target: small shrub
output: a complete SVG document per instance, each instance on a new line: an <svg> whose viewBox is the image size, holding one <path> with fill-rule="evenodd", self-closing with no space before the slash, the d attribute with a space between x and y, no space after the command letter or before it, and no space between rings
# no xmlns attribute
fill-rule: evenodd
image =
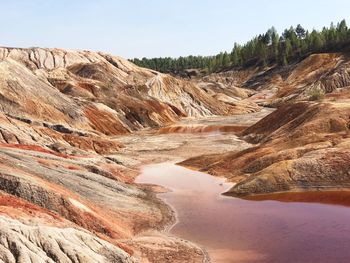
<svg viewBox="0 0 350 263"><path fill-rule="evenodd" d="M308 94L309 98L309 101L320 101L324 99L325 95L325 94L324 90L323 90L319 88L314 88L310 90Z"/></svg>

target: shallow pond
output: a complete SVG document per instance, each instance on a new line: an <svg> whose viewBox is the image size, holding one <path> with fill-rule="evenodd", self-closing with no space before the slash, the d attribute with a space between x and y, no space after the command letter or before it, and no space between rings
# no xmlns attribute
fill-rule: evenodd
<svg viewBox="0 0 350 263"><path fill-rule="evenodd" d="M322 263L339 262L350 262L350 208L342 205L315 203L300 202L291 202L290 198L284 198L290 202L270 201L251 201L220 195L231 186L222 179L211 176L207 174L194 171L169 163L162 163L145 166L137 179L137 183L147 183L161 185L172 190L158 196L172 206L177 214L178 222L171 228L170 232L178 236L192 241L207 249L213 262L299 262L315 262Z"/></svg>

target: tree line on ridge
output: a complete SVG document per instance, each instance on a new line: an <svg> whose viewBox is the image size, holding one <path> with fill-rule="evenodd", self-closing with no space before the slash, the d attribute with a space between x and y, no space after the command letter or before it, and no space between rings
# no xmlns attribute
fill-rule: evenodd
<svg viewBox="0 0 350 263"><path fill-rule="evenodd" d="M273 64L287 65L298 59L301 59L310 54L325 52L332 52L340 50L346 47L350 42L350 30L347 25L345 19L335 25L333 23L328 27L324 27L319 31L315 29L311 31L306 30L299 24L295 27L290 27L289 29L285 29L280 36L273 26L264 34L260 34L242 45L235 43L231 52L222 52L213 56L190 56L174 58L169 57L159 58L144 58L140 59L136 58L129 60L137 65L159 71L165 73L176 73L181 72L187 69L204 69L207 73L215 72L234 67L245 67L254 65L265 66Z"/></svg>

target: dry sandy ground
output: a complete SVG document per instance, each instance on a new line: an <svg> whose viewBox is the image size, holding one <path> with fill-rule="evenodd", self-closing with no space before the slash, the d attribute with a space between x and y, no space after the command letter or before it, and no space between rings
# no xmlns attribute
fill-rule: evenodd
<svg viewBox="0 0 350 263"><path fill-rule="evenodd" d="M273 111L273 109L265 108L259 112L226 117L186 118L174 124L155 131L152 130L137 132L131 135L120 136L114 137L125 146L119 153L112 155L135 167L139 167L144 164L151 163L157 163L165 161L178 161L203 154L222 153L229 151L242 150L252 145L238 138L237 134L241 129L234 130L237 127L247 127L255 123Z"/></svg>

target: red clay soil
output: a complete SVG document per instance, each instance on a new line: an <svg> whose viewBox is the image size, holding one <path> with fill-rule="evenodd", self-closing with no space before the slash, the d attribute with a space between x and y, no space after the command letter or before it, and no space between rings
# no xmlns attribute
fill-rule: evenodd
<svg viewBox="0 0 350 263"><path fill-rule="evenodd" d="M77 87L81 88L89 92L95 96L99 95L98 94L98 90L95 85L90 83L84 82L78 82L77 85Z"/></svg>
<svg viewBox="0 0 350 263"><path fill-rule="evenodd" d="M63 222L64 220L62 217L55 213L51 212L51 211L36 205L25 200L11 195L5 194L1 194L0 192L0 213L4 213L12 217L16 216L12 213L14 211L12 210L11 209L11 213L5 213L9 210L6 208L10 207L20 211L17 212L22 215L23 213L27 215L28 217L32 217L36 214L46 214L56 220L61 221Z"/></svg>
<svg viewBox="0 0 350 263"><path fill-rule="evenodd" d="M124 134L130 132L123 125L120 120L116 118L116 116L106 111L99 110L96 107L90 106L84 109L85 114L94 129L106 135L117 135Z"/></svg>
<svg viewBox="0 0 350 263"><path fill-rule="evenodd" d="M302 189L336 188L341 185L345 186L350 185L349 170L350 157L347 145L350 139L350 107L348 102L326 102L320 103L301 102L283 106L243 132L244 137L251 142L260 144L242 151L195 157L182 162L182 165L208 172L214 175L224 176L237 183L230 191L233 195L244 196L251 194L261 194L291 190Z"/></svg>
<svg viewBox="0 0 350 263"><path fill-rule="evenodd" d="M78 225L95 233L100 233L112 238L124 238L129 236L132 232L125 223L122 222L123 216L107 209L105 207L101 207L81 198L80 196L61 186L45 180L33 174L28 173L15 167L10 167L0 163L1 168L6 170L10 173L24 175L33 185L31 187L32 191L41 191L51 198L45 198L42 200L36 200L41 206L50 207L50 210L56 212L61 216ZM70 198L75 200L84 206L87 209L83 209L74 205L70 200ZM23 193L26 196L18 196L32 201L32 196L27 196ZM17 187L29 187L24 182Z"/></svg>
<svg viewBox="0 0 350 263"><path fill-rule="evenodd" d="M11 195L5 194L0 194L0 213L15 219L22 219L35 217L42 220L45 225L49 225L62 227L71 225L70 221L65 220L63 217L46 209L31 203L25 200ZM101 220L94 218L91 214L82 212L78 213L73 211L72 217L81 217L88 222L84 224L78 224L78 225L87 229L94 232L99 237L121 248L126 251L131 255L135 252L128 246L117 241L114 239L120 238L120 235L116 235L114 231L107 227L99 226ZM91 222L95 223L95 227L91 228Z"/></svg>
<svg viewBox="0 0 350 263"><path fill-rule="evenodd" d="M102 163L98 163L98 167L109 172L113 177L116 180L126 183L133 183L135 178L135 177L139 175L139 170L137 169L127 169L122 167L124 166L121 165L119 166L113 163L114 164Z"/></svg>
<svg viewBox="0 0 350 263"><path fill-rule="evenodd" d="M306 192L291 192L283 193L263 194L245 197L244 199L256 201L269 200L275 200L285 202L308 202L313 203L332 204L339 205L350 206L350 191L310 191Z"/></svg>
<svg viewBox="0 0 350 263"><path fill-rule="evenodd" d="M300 102L293 104L287 105L283 107L280 107L278 111L275 111L264 118L255 124L245 130L241 135L247 135L252 133L262 135L266 135L271 133L275 131L279 128L301 115L308 109L310 105L308 103Z"/></svg>
<svg viewBox="0 0 350 263"><path fill-rule="evenodd" d="M36 145L15 144L10 144L0 143L0 147L11 148L15 148L23 150L28 150L33 151L50 154L60 157L65 158L73 158L74 156L69 155L55 152L50 150L44 149L43 147Z"/></svg>
<svg viewBox="0 0 350 263"><path fill-rule="evenodd" d="M61 137L72 146L80 149L86 151L94 151L99 154L107 154L111 153L116 152L121 148L123 147L123 145L115 140L107 139L109 138L97 137L90 137L92 136L86 137L80 136L73 134L65 134Z"/></svg>
<svg viewBox="0 0 350 263"><path fill-rule="evenodd" d="M253 139L257 142L272 140L276 143L282 144L286 147L296 146L300 146L314 142L327 141L333 141L348 133L350 110L348 102L341 102L337 103L333 102L316 103L302 102L281 107L277 110L243 132L243 135L247 135L247 139Z"/></svg>

